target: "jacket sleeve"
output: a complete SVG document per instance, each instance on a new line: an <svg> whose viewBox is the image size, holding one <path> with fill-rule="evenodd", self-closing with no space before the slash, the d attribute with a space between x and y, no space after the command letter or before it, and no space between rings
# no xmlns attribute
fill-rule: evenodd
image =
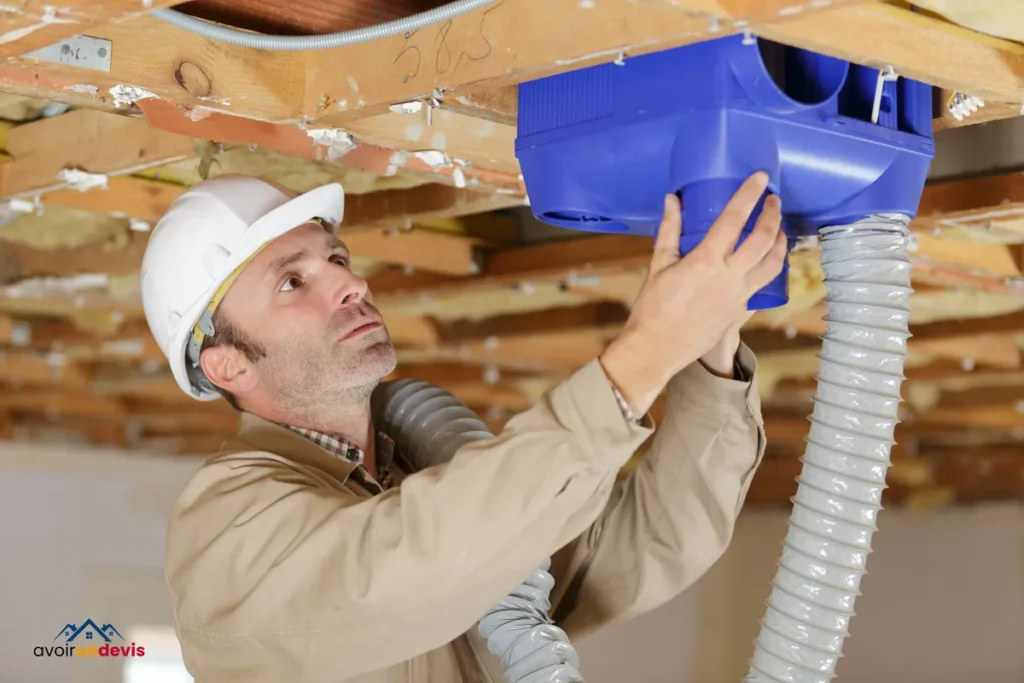
<svg viewBox="0 0 1024 683"><path fill-rule="evenodd" d="M177 628L188 667L198 682L325 680L324 670L346 678L395 664L448 643L472 627L477 619L547 558L588 528L606 508L620 469L653 431L647 426L636 426L624 419L606 375L596 359L547 394L535 407L513 418L498 437L464 446L451 461L405 478L401 486L374 497L360 497L264 453L244 453L207 463L194 475L175 508L168 531L167 578L174 598Z"/></svg>
<svg viewBox="0 0 1024 683"><path fill-rule="evenodd" d="M735 523L766 444L761 415L754 354L742 344L737 359L750 381L718 378L696 363L672 379L666 389L665 415L650 447L631 474L617 485L602 516L581 536L554 557L551 570L556 580L553 600L555 621L573 639L582 639L605 626L634 617L663 605L694 583L722 556L732 538Z"/></svg>

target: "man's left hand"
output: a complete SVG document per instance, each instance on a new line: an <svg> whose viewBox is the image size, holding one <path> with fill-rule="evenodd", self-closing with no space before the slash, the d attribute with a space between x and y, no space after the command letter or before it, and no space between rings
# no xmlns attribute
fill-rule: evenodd
<svg viewBox="0 0 1024 683"><path fill-rule="evenodd" d="M750 311L746 317L728 329L719 342L700 359L701 364L711 373L724 378L735 379L735 361L740 342L740 329L752 316L755 311Z"/></svg>

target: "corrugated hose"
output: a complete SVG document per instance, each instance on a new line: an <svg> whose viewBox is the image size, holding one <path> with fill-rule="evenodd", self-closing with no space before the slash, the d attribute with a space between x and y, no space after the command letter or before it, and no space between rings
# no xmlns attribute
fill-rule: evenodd
<svg viewBox="0 0 1024 683"><path fill-rule="evenodd" d="M548 559L508 595L485 613L479 621L478 630L487 641L489 651L499 658L507 683L582 683L578 655L565 634L549 617L550 592L554 584ZM461 401L445 390L426 382L415 380L399 380L380 384L373 394L371 409L375 425L393 439L397 453L419 467L446 462L465 444L494 436L484 422Z"/></svg>
<svg viewBox="0 0 1024 683"><path fill-rule="evenodd" d="M868 558L879 512L898 418L909 329L911 285L908 216L877 215L849 225L824 228L821 232L822 262L826 293L826 323L810 428L787 534L747 677L746 683L828 683L834 678Z"/></svg>

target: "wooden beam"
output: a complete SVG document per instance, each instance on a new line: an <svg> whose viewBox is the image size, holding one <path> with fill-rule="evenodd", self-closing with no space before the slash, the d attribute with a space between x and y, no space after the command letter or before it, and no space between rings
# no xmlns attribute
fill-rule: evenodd
<svg viewBox="0 0 1024 683"><path fill-rule="evenodd" d="M576 306L557 307L524 313L495 316L478 320L460 320L435 323L438 334L438 345L426 352L435 360L470 362L481 365L492 364L502 368L531 367L550 375L566 369L579 367L601 353L608 341L618 333L630 314L625 305L609 302L594 302ZM778 331L756 329L743 331L742 338L756 354L763 355L782 352L803 351L813 352L820 348L820 339L806 336L789 337Z"/></svg>
<svg viewBox="0 0 1024 683"><path fill-rule="evenodd" d="M35 386L42 385L58 385L71 388L83 388L89 385L91 373L84 367L75 363L68 363L64 357L59 354L41 354L21 351L0 352L0 380L11 384Z"/></svg>
<svg viewBox="0 0 1024 683"><path fill-rule="evenodd" d="M561 282L600 277L606 274L648 267L652 253L653 245L651 238L640 236L608 236L586 237L532 246L501 250L487 255L483 261L480 275L470 278L453 278L424 274L408 274L398 270L387 272L371 279L370 286L377 301L391 305L413 303L423 297L440 298L542 283Z"/></svg>
<svg viewBox="0 0 1024 683"><path fill-rule="evenodd" d="M153 128L143 120L111 115L93 110L82 109L69 112L63 115L14 127L8 134L7 150L14 160L3 166L0 196L7 197L25 196L76 185L74 177L62 177L62 172L76 171L100 175L86 180L106 184L106 175L125 175L147 168L185 159L196 154L194 140Z"/></svg>
<svg viewBox="0 0 1024 683"><path fill-rule="evenodd" d="M143 320L137 319L125 323L111 333L85 331L69 322L24 323L25 331L21 346L38 353L55 353L66 362L91 363L112 362L116 363L128 361L166 363L165 359Z"/></svg>
<svg viewBox="0 0 1024 683"><path fill-rule="evenodd" d="M679 1L638 3L627 0L609 0L596 6L569 0L502 0L483 8L417 31L333 51L311 53L304 113L325 123L342 122L384 110L389 104L430 99L438 93L444 101L479 89L491 89L589 65L610 62L622 54L630 56L675 47L736 32L736 21L753 23L762 19L781 20L778 1L733 6L733 16L710 16L708 3ZM858 3L832 2L832 7ZM822 12L821 8L810 7L807 12ZM571 32L564 31L564 26L574 26Z"/></svg>
<svg viewBox="0 0 1024 683"><path fill-rule="evenodd" d="M208 411L176 407L165 407L158 412L124 410L107 414L80 414L76 411L59 414L55 411L36 411L23 407L17 407L16 427L29 439L43 432L63 432L67 434L84 436L87 442L124 447L139 448L148 439L156 439L164 437L205 437L215 439L224 439L234 434L238 428L240 415L229 408L225 410L220 408ZM87 402L90 395L75 395L75 402ZM207 409L211 406L225 404L203 404Z"/></svg>
<svg viewBox="0 0 1024 683"><path fill-rule="evenodd" d="M1016 117L1022 115L1022 107L1020 103L988 101L978 110L962 118L958 119L950 112L946 105L948 99L953 91L945 90L939 90L938 98L941 108L939 116L934 119L933 131L937 132L986 123Z"/></svg>
<svg viewBox="0 0 1024 683"><path fill-rule="evenodd" d="M983 365L979 366L948 360L944 360L923 365L907 367L904 372L907 382L931 383L955 380L979 382L987 380L998 381L1002 378L1006 378L1007 374L1004 369L991 367Z"/></svg>
<svg viewBox="0 0 1024 683"><path fill-rule="evenodd" d="M487 97L508 84L632 55L656 51L729 34L744 28L780 41L879 66L892 64L909 76L1007 103L1022 100L1013 78L1020 53L1017 45L891 6L854 0L795 4L789 0L745 4L699 0L662 0L644 3L615 0L593 7L570 0L529 0L525 3L501 2L413 33L327 51L270 53L220 43L211 51L207 40L147 17L97 27L89 34L112 41L114 48L110 73L21 58L9 61L0 72L0 86L9 91L50 100L102 107L130 106L130 90L194 110L195 119L213 111L280 123L351 118L387 113L389 105L438 98L442 108L508 124L514 111L509 91ZM568 40L562 26L578 26Z"/></svg>
<svg viewBox="0 0 1024 683"><path fill-rule="evenodd" d="M41 249L18 243L0 243L0 258L6 258L13 266L7 270L14 276L9 281L43 277L57 277L64 278L86 273L105 274L109 276L137 276L140 272L142 260L149 237L149 233L126 230L121 239L93 243L80 246L49 249Z"/></svg>
<svg viewBox="0 0 1024 683"><path fill-rule="evenodd" d="M45 418L38 416L23 416L18 417L16 425L12 424L11 435L19 441L53 441L61 438L69 442L85 443L94 446L125 448L133 446L135 442L130 436L124 422L93 417L68 416Z"/></svg>
<svg viewBox="0 0 1024 683"><path fill-rule="evenodd" d="M407 346L430 346L438 344L440 340L436 325L430 320L421 316L409 315L388 311L383 314L388 333L394 345L398 347Z"/></svg>
<svg viewBox="0 0 1024 683"><path fill-rule="evenodd" d="M0 411L46 414L57 416L66 415L85 417L101 416L120 413L124 410L123 404L117 399L97 396L85 393L73 393L50 390L32 391L23 389L18 391L0 391Z"/></svg>
<svg viewBox="0 0 1024 683"><path fill-rule="evenodd" d="M480 251L475 241L467 237L418 229L378 228L345 229L340 236L355 257L405 266L419 270L454 276L467 276L479 272ZM41 277L70 277L84 273L101 273L111 276L138 276L150 233L126 230L115 239L73 247L41 249L21 244L0 242L0 256L9 263L0 279L10 281Z"/></svg>
<svg viewBox="0 0 1024 683"><path fill-rule="evenodd" d="M451 186L432 183L406 189L387 190L346 197L343 228L355 227L392 226L409 227L419 222L444 218L459 217L514 207L522 204L523 200L519 196L456 188Z"/></svg>
<svg viewBox="0 0 1024 683"><path fill-rule="evenodd" d="M1024 102L1024 45L995 38L891 4L874 2L843 7L824 13L799 13L792 21L763 24L755 27L755 32L770 39L881 69L892 66L899 75L919 80L933 85L995 101Z"/></svg>
<svg viewBox="0 0 1024 683"><path fill-rule="evenodd" d="M368 258L392 264L399 264L420 270L457 276L473 275L479 272L480 253L473 241L460 236L414 229L382 228L343 229L340 235L352 254L360 258Z"/></svg>
<svg viewBox="0 0 1024 683"><path fill-rule="evenodd" d="M579 306L557 307L524 314L499 315L479 320L463 320L437 324L441 343L453 344L497 338L527 337L541 335L562 334L580 330L589 331L599 329L618 330L627 320L629 313L627 308L616 303L598 302Z"/></svg>
<svg viewBox="0 0 1024 683"><path fill-rule="evenodd" d="M974 408L986 406L1004 406L1008 405L1024 407L1024 385L1010 385L1008 386L992 386L980 387L956 391L942 391L935 406L941 410Z"/></svg>
<svg viewBox="0 0 1024 683"><path fill-rule="evenodd" d="M634 275L627 283L616 281L616 286L628 284L630 288L641 281L643 271L649 264L652 242L648 237L625 235L608 235L572 239L547 244L500 250L484 258L479 277L455 279L420 273L409 274L398 270L382 273L371 279L370 286L378 299L391 305L411 304L424 297L440 299L530 285L557 283L576 292L588 288L603 292L603 278L619 278L628 272ZM925 239L912 259L916 274L926 274L954 285L976 287L990 291L1009 292L1017 291L1011 279L1019 276L1019 270L1007 245L966 243L962 240L944 241ZM619 288L617 296L632 299L627 290ZM991 271L976 270L978 264L992 267Z"/></svg>
<svg viewBox="0 0 1024 683"><path fill-rule="evenodd" d="M1024 335L1024 311L1005 315L977 318L970 318L970 324L964 324L964 320L951 320L910 326L914 341L920 341L940 339L948 340L994 334L1001 335Z"/></svg>
<svg viewBox="0 0 1024 683"><path fill-rule="evenodd" d="M526 288L546 283L558 283L570 292L593 291L595 299L632 300L649 258L650 238L623 236L586 237L544 245L496 250L478 260L474 240L465 237L426 231L398 231L395 238L387 231L352 229L360 241L352 244L354 255L413 267L412 274L400 269L371 276L371 286L378 301L385 309L415 305L426 299L465 296L508 288ZM13 244L3 245L1 251L8 255L9 267L4 270L13 278L49 276L64 277L93 272L132 276L137 273L148 233L131 231L125 225L124 240L53 251ZM943 240L955 259L972 254L972 246L981 255L1006 253L1006 245L971 245L958 250L959 240ZM807 335L821 334L821 312L807 312L809 328L796 328ZM629 290L618 295L604 291L603 285L625 277L629 280ZM1013 335L1017 327L998 328L990 335ZM405 249L402 244L410 239L430 248ZM965 343L981 342L982 336L959 337ZM968 349L955 357L969 355L979 358L984 355ZM924 349L924 338L911 340L916 348ZM371 208L366 215L382 217L384 212ZM469 277L481 262L482 274ZM373 194L359 199L371 201ZM948 342L956 337L941 337ZM111 303L120 310L121 304Z"/></svg>
<svg viewBox="0 0 1024 683"><path fill-rule="evenodd" d="M504 371L509 369L550 375L563 374L576 369L599 355L614 336L616 330L583 328L578 330L558 331L540 334L513 335L508 337L491 337L413 350L415 361L474 363L483 366L492 366ZM399 352L399 359L402 363L411 354Z"/></svg>
<svg viewBox="0 0 1024 683"><path fill-rule="evenodd" d="M509 370L499 371L476 364L449 362L437 363L402 363L387 379L417 379L445 387L449 383L462 385L475 383L492 384L503 378L514 380L521 379L546 378L550 381L555 381L565 375L553 374L541 374Z"/></svg>
<svg viewBox="0 0 1024 683"><path fill-rule="evenodd" d="M489 169L484 157L470 153L454 159L447 153L449 139L465 141L470 130L477 130L460 124L449 111L425 134L423 124L403 122L401 115L384 114L380 126L370 119L363 123L366 129L378 133L371 136L374 140L386 139L387 146L376 145L354 138L349 130L302 128L294 125L248 119L216 112L206 112L200 117L188 114L173 103L159 99L144 99L137 104L153 127L182 135L224 143L255 144L293 156L313 160L324 160L382 175L393 175L399 170L426 175L439 182L446 182L456 186L486 187L521 194L525 192L518 177L518 166L505 164L503 170ZM492 142L486 152L481 149L480 154L493 154L497 149ZM427 144L419 141L424 135L430 140ZM509 135L496 137L499 142ZM389 131L395 135L390 138L385 134ZM439 144L444 150L434 149ZM483 138L483 128L478 133Z"/></svg>
<svg viewBox="0 0 1024 683"><path fill-rule="evenodd" d="M1004 244L977 242L946 237L938 237L928 234L917 234L916 243L910 251L910 258L918 264L918 268L928 265L925 260L942 266L950 270L959 269L969 274L979 274L994 278L1012 278L1021 276L1020 266L1011 248Z"/></svg>
<svg viewBox="0 0 1024 683"><path fill-rule="evenodd" d="M912 336L908 343L910 353L920 353L939 358L951 359L960 362L970 359L975 359L988 365L1009 368L1021 367L1021 353L1013 337L1018 331L1013 319L1006 319L1002 327L996 322L992 332L950 335L943 334L941 327L937 333L929 331L931 325L940 323L912 324L910 329ZM776 342L762 346L761 351L784 350L797 347L780 330L797 333L793 340L810 340L819 345L818 339L826 330L825 314L826 306L822 304L795 314L767 328L756 327L749 332L761 335L768 342L767 333L775 334ZM974 331L974 320L988 320L982 317L954 320L957 325Z"/></svg>
<svg viewBox="0 0 1024 683"><path fill-rule="evenodd" d="M716 8L730 16L710 16L704 2L633 3L628 0L610 0L594 10L573 0L527 0L515 3L503 1L415 32L407 39L402 35L326 51L273 53L217 43L212 50L210 41L149 17L98 26L88 34L114 43L110 72L77 69L66 65L23 58L10 60L0 72L0 87L35 97L110 108L130 105L125 85L139 89L134 92L196 110L196 119L206 111L219 111L266 121L298 123L303 116L312 121L341 112L386 113L389 104L430 98L438 88L454 95L514 83L540 74L613 59L620 53L650 52L725 34L739 22L788 19L778 12L789 0L741 5L722 3ZM864 0L833 0L831 7L860 3ZM568 35L562 28L568 24L577 28ZM811 4L805 12L826 11Z"/></svg>
<svg viewBox="0 0 1024 683"><path fill-rule="evenodd" d="M127 111L142 98L157 97L190 109L201 107L230 111L236 115L264 120L298 122L300 117L297 104L302 101L305 78L305 56L298 52L279 53L242 48L224 43L216 43L148 16L131 20L106 24L89 31L90 36L111 41L113 53L109 71L81 69L74 66L22 57L10 59L0 69L0 89L34 97L112 111L119 109Z"/></svg>
<svg viewBox="0 0 1024 683"><path fill-rule="evenodd" d="M332 50L278 54L219 44L211 51L207 40L147 17L105 26L92 32L116 45L110 73L27 59L13 59L0 70L0 89L75 105L144 113L155 126L191 137L259 145L325 158L379 173L399 166L459 186L464 182L523 195L511 143L515 110L510 84L554 73L726 35L746 27L776 40L875 65L892 64L928 82L980 93L1000 93L1004 101L1019 101L1022 93L1016 83L1024 55L1016 44L991 39L943 21L882 4L853 0L798 4L782 0L749 4L700 0L656 0L645 3L611 0L593 8L572 0L527 0L515 4L504 1L412 33ZM345 129L329 132L354 135L354 145L343 153L336 143L320 144L310 137L338 124ZM570 24L580 27L567 43L561 27ZM852 36L872 36L868 42Z"/></svg>
<svg viewBox="0 0 1024 683"><path fill-rule="evenodd" d="M932 182L927 185L921 199L915 223L921 230L950 223L962 217L970 217L978 212L982 213L981 219L987 218L991 220L1012 216L1008 210L1024 203L1024 172L1010 172L949 181ZM982 220L974 220L974 224L982 223Z"/></svg>
<svg viewBox="0 0 1024 683"><path fill-rule="evenodd" d="M137 0L47 0L43 2L36 0L27 0L14 6L6 5L0 17L0 58L22 55L76 36L102 25L143 16L151 10L178 4L181 0L149 0L141 3Z"/></svg>
<svg viewBox="0 0 1024 683"><path fill-rule="evenodd" d="M914 463L926 469L925 476L918 477L918 483L906 483L893 476L895 466L887 479L888 487L883 496L883 504L887 507L895 506L924 507L989 500L1018 500L1024 496L1024 459L1019 448L1012 447L995 449L988 446L964 449L931 448L920 451ZM803 465L796 455L766 457L753 479L746 501L747 507L772 507L791 506L790 499L797 491L796 479Z"/></svg>
<svg viewBox="0 0 1024 683"><path fill-rule="evenodd" d="M481 249L491 246L489 241L451 231L422 229L413 225L420 221L430 221L508 207L518 203L516 197L432 184L405 189L347 196L342 236L356 257L424 272L460 277L479 273ZM124 217L122 232L113 232L111 239L72 247L48 249L0 241L0 284L36 277L69 277L84 273L103 273L110 276L138 275L151 228L187 187L175 184L128 176L108 179L106 188L83 190L72 189L58 190L42 195L42 210L51 205L97 212ZM59 165L61 152L43 141L26 153L26 161L47 156L47 163ZM16 173L22 169L17 162L6 167L11 183L37 184ZM139 123L143 122L82 109L84 115L104 117L104 121ZM109 162L108 168L138 157L128 145L129 153ZM88 158L88 146L77 153L77 158ZM33 216L16 220L37 219Z"/></svg>
<svg viewBox="0 0 1024 683"><path fill-rule="evenodd" d="M431 150L451 155L467 165L518 176L521 171L513 153L516 134L515 125L479 119L457 110L427 107L407 113L402 109L351 121L344 128L365 144L410 151Z"/></svg>
<svg viewBox="0 0 1024 683"><path fill-rule="evenodd" d="M951 360L940 360L920 365L910 365L904 368L905 381L904 386L927 385L968 385L973 388L978 387L993 387L1006 384L1024 387L1024 372L1007 372L1006 368L985 364L982 357L977 365ZM776 386L774 395L765 398L773 402L777 397L802 396L808 400L816 387L816 381L810 378L805 379L784 379Z"/></svg>
<svg viewBox="0 0 1024 683"><path fill-rule="evenodd" d="M178 184L131 176L109 177L106 190L93 190L65 189L48 192L41 199L43 206L51 205L109 214L127 216L153 225L166 213L173 201L188 188Z"/></svg>
<svg viewBox="0 0 1024 683"><path fill-rule="evenodd" d="M601 278L632 273L637 283L648 263L652 244L650 238L627 235L606 235L569 240L496 252L484 260L481 275L472 279L454 279L395 271L379 275L370 284L376 296L391 303L409 303L423 296L441 298L532 283L560 282L577 292L589 287L602 289ZM1005 200L1024 195L1024 174L1013 173L963 181L937 183L926 186L921 201L921 218L911 223L920 232L917 249L912 255L916 272L942 278L945 282L1003 292L1015 290L1008 279L1020 276L1020 268L1008 245L975 243L960 239L939 239L927 234L936 221L941 221L947 210L961 216L969 214L977 216L1001 211Z"/></svg>
<svg viewBox="0 0 1024 683"><path fill-rule="evenodd" d="M0 344L9 344L13 343L15 335L15 331L17 323L12 319L8 317L0 315Z"/></svg>
<svg viewBox="0 0 1024 683"><path fill-rule="evenodd" d="M439 100L440 108L465 114L480 119L511 126L515 126L517 122L518 108L518 91L517 86L511 86L475 91L453 97Z"/></svg>

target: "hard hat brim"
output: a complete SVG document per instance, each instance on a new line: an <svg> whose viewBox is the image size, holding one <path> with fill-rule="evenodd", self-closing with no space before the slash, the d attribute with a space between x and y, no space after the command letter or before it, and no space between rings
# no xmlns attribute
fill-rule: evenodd
<svg viewBox="0 0 1024 683"><path fill-rule="evenodd" d="M268 243L308 221L315 218L322 218L336 230L344 215L344 190L340 184L332 183L317 188L294 198L269 212L254 222L246 232L244 238L224 264L223 271L216 276L208 288L184 314L170 346L169 362L174 378L183 391L199 401L214 400L221 397L218 393L199 389L190 382L186 368L186 343L194 326L216 292L235 269L259 249Z"/></svg>

